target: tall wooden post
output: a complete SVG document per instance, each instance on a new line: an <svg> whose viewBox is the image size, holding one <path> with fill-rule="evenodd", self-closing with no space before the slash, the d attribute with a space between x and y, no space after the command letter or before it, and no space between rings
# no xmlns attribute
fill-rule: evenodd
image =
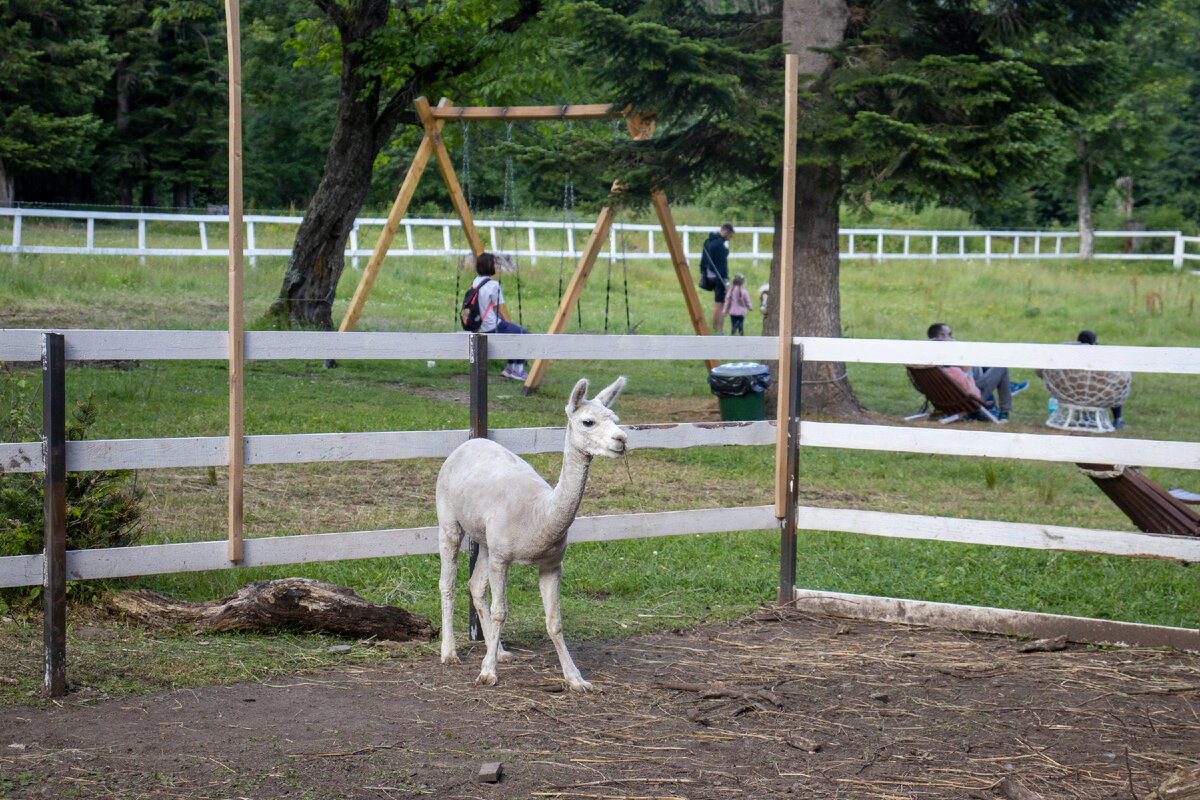
<svg viewBox="0 0 1200 800"><path fill-rule="evenodd" d="M793 262L795 215L796 154L798 127L798 55L789 53L785 58L785 87L784 108L785 116L779 284L779 326L777 392L777 428L775 478L775 516L781 520L781 583L778 599L779 603L791 603L794 590L795 560L795 510L787 511L796 504L795 476L790 471L791 452L799 448L799 404L795 405L795 422L793 426L792 329ZM789 552L791 563L791 583L785 586L787 568L783 561Z"/></svg>
<svg viewBox="0 0 1200 800"><path fill-rule="evenodd" d="M229 393L228 559L235 562L243 560L243 468L244 464L243 381L244 322L243 299L243 192L242 177L240 15L238 0L226 0L227 41L229 80L229 161L228 165L229 237L228 273L229 299L228 307Z"/></svg>
<svg viewBox="0 0 1200 800"><path fill-rule="evenodd" d="M44 529L43 587L44 633L44 690L49 697L63 697L67 691L65 671L66 609L66 533L65 464L66 460L65 405L65 348L63 334L45 333L43 337L42 373L43 381Z"/></svg>

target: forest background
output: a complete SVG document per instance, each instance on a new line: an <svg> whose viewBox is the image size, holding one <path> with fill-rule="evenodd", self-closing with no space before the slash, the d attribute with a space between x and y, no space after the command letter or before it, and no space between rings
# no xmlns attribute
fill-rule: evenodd
<svg viewBox="0 0 1200 800"><path fill-rule="evenodd" d="M129 208L222 209L227 203L227 73L223 6L214 0L3 0L0 14L0 204L96 205ZM1140 228L1197 230L1200 225L1200 71L1195 2L1160 0L1146 3L1092 3L1121 12L1101 44L1077 49L1076 58L1121 62L1120 74L1105 73L1105 91L1078 85L1060 88L1063 109L1051 154L1033 179L997 194L925 196L918 202L965 210L977 226L1023 228L1072 227L1078 222L1078 175L1083 147L1090 147L1090 190L1101 228L1119 227L1127 219ZM246 0L242 1L245 182L245 208L257 212L304 211L321 181L337 115L340 77L339 34L330 18L340 6L356 14L364 4L300 0ZM590 79L571 26L560 24L563 4L537 4L535 19L498 45L481 39L465 49L481 53L469 69L442 62L427 84L462 105L549 104L611 101L612 87ZM471 201L482 214L504 210L506 156L533 153L562 132L547 124L473 126L447 125L444 136L458 158L469 136ZM423 6L421 25L409 25L409 41L382 41L400 29L392 22L372 34L371 47L388 48L384 60L399 74L403 57L419 70L429 58L454 59L443 39L471 39L465 29L486 30L492 17L520 15L520 5L501 3ZM753 181L705 180L699 163L696 180L671 199L749 223L769 223L774 197ZM375 157L365 209L382 214L402 180L422 131L408 102ZM564 176L537 167L515 170L510 203L528 217L553 213L564 205ZM442 182L430 179L419 186L411 214L434 215L451 211ZM711 14L778 17L778 5L712 1L700 8ZM616 176L611 172L571 186L581 207L602 202ZM611 123L575 123L574 136L624 139L624 129ZM870 216L869 197L850 198L851 213ZM659 3L658 22L683 5ZM391 14L414 14L407 4L392 4ZM858 3L879 15L887 3ZM605 4L623 13L643 4Z"/></svg>

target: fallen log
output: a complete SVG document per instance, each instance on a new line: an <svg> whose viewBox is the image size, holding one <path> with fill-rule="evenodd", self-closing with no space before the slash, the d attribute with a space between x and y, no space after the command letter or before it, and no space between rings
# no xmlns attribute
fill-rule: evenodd
<svg viewBox="0 0 1200 800"><path fill-rule="evenodd" d="M430 639L434 632L430 620L399 607L375 604L360 597L351 588L304 578L287 578L249 583L230 596L207 602L180 601L146 590L124 592L110 597L110 603L116 610L141 623L154 626L185 625L204 631L257 630L279 628L318 629L349 636L393 640Z"/></svg>

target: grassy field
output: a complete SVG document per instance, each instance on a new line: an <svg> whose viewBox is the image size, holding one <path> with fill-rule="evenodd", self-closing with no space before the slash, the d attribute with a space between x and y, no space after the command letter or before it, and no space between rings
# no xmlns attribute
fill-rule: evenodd
<svg viewBox="0 0 1200 800"><path fill-rule="evenodd" d="M1104 344L1197 346L1200 342L1194 305L1200 277L1157 263L980 260L965 262L846 262L842 269L843 324L848 337L919 338L933 320L951 323L959 340L1060 342L1090 327ZM807 531L801 533L798 586L985 605L1180 626L1197 625L1199 567L1172 562L899 540ZM779 535L766 531L612 543L572 545L565 561L563 606L568 638L608 637L741 615L776 593ZM1134 526L1071 464L813 449L801 453L801 501L810 504L1126 530ZM150 260L27 255L4 261L0 271L0 315L3 327L225 328L226 265L222 259ZM334 371L310 361L252 362L246 368L246 434L467 428L465 362L347 361ZM246 472L246 536L434 525L433 492L438 460L408 461L249 467ZM754 505L771 502L773 451L763 447L633 452L627 463L597 462L580 514ZM226 431L227 373L220 362L145 362L122 368L72 368L66 382L72 399L91 391L104 408L93 438L223 435ZM716 419L719 411L697 362L586 362L553 364L541 392L522 398L516 384L492 385L491 427L560 425L565 394L581 374L600 384L624 373L631 379L616 408L626 423ZM145 577L131 584L191 600L215 599L254 579L299 574L348 585L367 597L437 618L436 557L405 558ZM235 680L320 660L321 637L213 637L210 649L172 644L129 628L116 661L166 657L176 649L212 653L216 660L181 672L78 666L87 681L106 690L134 690L171 682ZM570 332L688 333L686 312L667 262L598 265ZM390 260L375 285L358 330L450 331L465 278L446 260ZM136 478L147 490L147 543L224 538L225 470L143 470ZM1195 400L1200 378L1138 373L1124 414L1129 426L1116 436L1196 441L1200 436ZM544 258L522 266L519 293L514 275L503 279L509 307L531 331L547 328L571 265ZM894 424L921 405L901 368L885 365L850 365L849 374L860 400L878 422ZM538 639L542 625L534 571L517 567L510 582L512 637ZM247 327L254 328L279 290L285 260L260 257L245 281ZM1047 393L1030 371L1017 370L1013 377L1032 384L1015 402L1012 430L1045 433ZM37 679L0 647L0 674L18 672L19 685L0 689L0 703L21 697ZM1164 485L1200 486L1194 472L1150 469L1149 475ZM333 319L340 319L360 275L348 267L339 287ZM765 264L736 264L752 287L766 280ZM547 479L557 477L558 457L530 459ZM9 634L30 623L15 606ZM82 661L97 644L80 643L74 652ZM761 317L751 316L746 332L759 333Z"/></svg>

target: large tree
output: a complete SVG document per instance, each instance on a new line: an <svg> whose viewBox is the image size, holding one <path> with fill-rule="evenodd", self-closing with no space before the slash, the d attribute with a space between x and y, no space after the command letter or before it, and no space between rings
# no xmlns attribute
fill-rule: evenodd
<svg viewBox="0 0 1200 800"><path fill-rule="evenodd" d="M23 182L31 183L70 171L84 169L93 164L95 137L102 124L91 108L112 69L113 61L101 29L105 7L97 3L60 0L8 0L0 4L0 206L11 205Z"/></svg>
<svg viewBox="0 0 1200 800"><path fill-rule="evenodd" d="M315 0L324 18L306 24L302 30L313 39L314 52L334 57L340 81L336 121L321 181L307 209L297 235L278 299L272 304L271 313L290 322L332 329L331 307L344 264L343 254L349 233L367 195L375 160L401 123L418 124L412 109L416 97L450 89L458 79L470 83L470 74L501 54L509 37L537 18L542 0L516 0L498 3L481 0L420 2L408 0Z"/></svg>
<svg viewBox="0 0 1200 800"><path fill-rule="evenodd" d="M804 72L799 129L792 309L793 332L801 335L840 336L838 221L842 201L868 202L870 197L890 197L914 202L974 200L1030 180L1050 155L1062 105L1040 68L1045 60L1039 42L1080 42L1117 24L1139 4L1133 0L1070 0L1053 3L1025 0L996 3L956 0L784 0L760 20L764 26L781 19L784 47L800 55ZM643 162L664 185L698 180L697 165L720 170L721 162L695 156L718 149L733 153L766 185L778 186L781 132L768 113L759 115L753 127L722 130L719 143L695 136L681 153L670 148L700 126L705 111L676 106L681 75L650 85L641 70L628 68L643 56L639 37L672 42L677 49L705 48L709 32L732 16L713 13L705 4L672 0L629 6L614 0L612 6L586 2L576 5L577 32L588 55L581 62L595 67L619 103L634 97L641 107L659 109L667 136L644 147ZM806 370L804 401L809 410L853 416L859 408L841 364L816 364ZM777 108L779 100L754 91L753 103ZM778 309L771 308L766 332L775 332ZM772 268L772 286L779 286L778 258Z"/></svg>

